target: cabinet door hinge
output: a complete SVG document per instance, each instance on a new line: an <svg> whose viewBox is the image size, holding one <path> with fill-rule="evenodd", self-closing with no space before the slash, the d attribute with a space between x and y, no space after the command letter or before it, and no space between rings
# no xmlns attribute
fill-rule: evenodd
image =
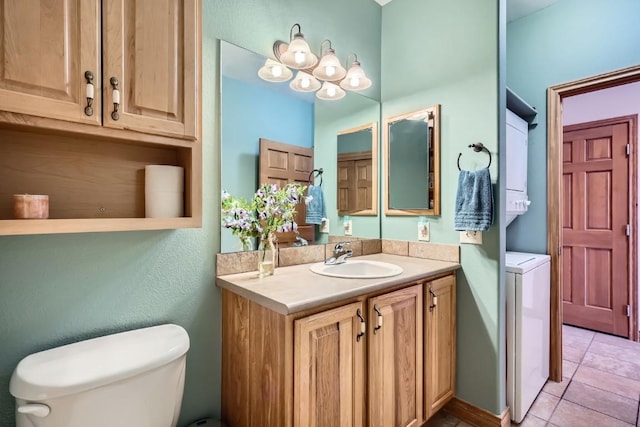
<svg viewBox="0 0 640 427"><path fill-rule="evenodd" d="M630 154L630 144L626 144L626 156L629 156Z"/></svg>
<svg viewBox="0 0 640 427"><path fill-rule="evenodd" d="M630 236L631 234L631 228L630 224L627 224L626 227L626 236Z"/></svg>
<svg viewBox="0 0 640 427"><path fill-rule="evenodd" d="M626 305L626 315L627 317L631 317L631 309L630 305Z"/></svg>

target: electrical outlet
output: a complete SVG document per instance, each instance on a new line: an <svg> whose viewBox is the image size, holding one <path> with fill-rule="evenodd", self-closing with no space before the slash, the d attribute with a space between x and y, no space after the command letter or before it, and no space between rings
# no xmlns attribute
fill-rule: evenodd
<svg viewBox="0 0 640 427"><path fill-rule="evenodd" d="M430 239L430 227L428 222L419 222L418 225L418 241L429 241Z"/></svg>
<svg viewBox="0 0 640 427"><path fill-rule="evenodd" d="M343 222L344 228L344 235L347 236L351 236L352 234L352 220L349 219L349 220Z"/></svg>
<svg viewBox="0 0 640 427"><path fill-rule="evenodd" d="M480 231L474 231L470 230L468 231L461 231L460 234L460 243L481 245L482 243L482 232Z"/></svg>
<svg viewBox="0 0 640 427"><path fill-rule="evenodd" d="M329 220L328 218L324 218L321 223L319 230L320 233L329 233L330 231Z"/></svg>

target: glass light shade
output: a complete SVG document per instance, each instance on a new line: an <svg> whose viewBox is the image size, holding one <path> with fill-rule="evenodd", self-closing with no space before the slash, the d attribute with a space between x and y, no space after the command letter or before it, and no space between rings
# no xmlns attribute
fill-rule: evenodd
<svg viewBox="0 0 640 427"><path fill-rule="evenodd" d="M305 69L313 67L318 62L318 58L312 53L309 46L304 39L303 35L301 33L297 33L287 48L287 50L280 56L279 60L285 65L295 69Z"/></svg>
<svg viewBox="0 0 640 427"><path fill-rule="evenodd" d="M293 72L288 68L282 64L278 62L271 59L267 59L264 66L260 68L258 72L258 76L262 79L266 81L273 82L281 82L288 81L293 76Z"/></svg>
<svg viewBox="0 0 640 427"><path fill-rule="evenodd" d="M313 71L313 75L320 80L329 81L334 81L343 79L347 72L341 65L333 49L329 48L322 58L317 66Z"/></svg>
<svg viewBox="0 0 640 427"><path fill-rule="evenodd" d="M343 89L353 91L359 91L370 87L372 83L370 79L367 78L358 61L354 61L352 65L348 71L346 77L340 83L340 85Z"/></svg>
<svg viewBox="0 0 640 427"><path fill-rule="evenodd" d="M342 98L346 95L345 91L335 84L329 82L325 82L320 90L316 93L316 97L323 100L337 100Z"/></svg>
<svg viewBox="0 0 640 427"><path fill-rule="evenodd" d="M289 85L291 89L300 92L313 92L319 89L321 86L320 82L316 79L310 74L303 71L298 71L295 78L291 81Z"/></svg>

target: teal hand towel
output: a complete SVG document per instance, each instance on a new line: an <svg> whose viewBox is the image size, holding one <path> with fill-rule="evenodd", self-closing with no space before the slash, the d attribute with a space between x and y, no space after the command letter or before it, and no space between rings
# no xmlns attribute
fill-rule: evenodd
<svg viewBox="0 0 640 427"><path fill-rule="evenodd" d="M326 218L326 210L322 188L319 186L309 185L307 195L312 196L312 200L310 202L307 206L306 215L306 223L311 224L321 224L323 218Z"/></svg>
<svg viewBox="0 0 640 427"><path fill-rule="evenodd" d="M487 231L493 223L494 204L492 187L490 174L488 168L484 168L476 171L469 171L461 170L459 175L455 209L455 230L464 231L468 230L479 231Z"/></svg>

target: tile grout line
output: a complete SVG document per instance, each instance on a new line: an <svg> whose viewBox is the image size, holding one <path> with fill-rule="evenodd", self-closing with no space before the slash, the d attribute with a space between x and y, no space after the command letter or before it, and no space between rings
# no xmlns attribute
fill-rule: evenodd
<svg viewBox="0 0 640 427"><path fill-rule="evenodd" d="M549 418L553 416L561 402L565 401L590 410L600 414L617 420L626 423L626 421L611 415L603 413L596 409L588 407L584 405L564 398L567 391L571 384L574 380L574 376L579 367L583 366L608 374L635 381L635 379L620 375L583 364L585 356L591 349L592 344L597 341L594 340L599 333L595 332L589 341L589 343L582 356L574 373L571 377L558 402ZM624 396L608 390L602 389L593 385L580 382L581 381L576 380L577 383L592 387L598 390L631 400L628 396ZM640 395L638 399L638 408L636 412L636 419L635 423L638 427L640 420L638 417L640 416ZM620 348L625 348L612 344L608 344ZM553 425L548 420L547 423ZM600 353L594 352L595 355Z"/></svg>

